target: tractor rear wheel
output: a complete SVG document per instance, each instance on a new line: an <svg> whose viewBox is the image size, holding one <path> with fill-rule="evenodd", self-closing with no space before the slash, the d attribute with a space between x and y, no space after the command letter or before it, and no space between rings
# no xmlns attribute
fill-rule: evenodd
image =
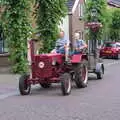
<svg viewBox="0 0 120 120"><path fill-rule="evenodd" d="M30 94L31 89L31 85L27 83L27 81L29 77L29 75L25 74L26 75L22 75L19 80L19 90L21 95L26 95Z"/></svg>
<svg viewBox="0 0 120 120"><path fill-rule="evenodd" d="M61 88L63 96L64 95L69 95L71 92L71 88L72 84L71 81L71 77L69 73L63 73L65 74L61 75L60 79L61 83Z"/></svg>
<svg viewBox="0 0 120 120"><path fill-rule="evenodd" d="M44 88L50 88L51 84L52 83L40 83L41 87Z"/></svg>
<svg viewBox="0 0 120 120"><path fill-rule="evenodd" d="M88 69L86 60L85 60L83 61L81 62L83 63L78 64L75 70L75 75L76 73L75 78L76 76L75 81L77 88L83 88L87 87L88 79Z"/></svg>

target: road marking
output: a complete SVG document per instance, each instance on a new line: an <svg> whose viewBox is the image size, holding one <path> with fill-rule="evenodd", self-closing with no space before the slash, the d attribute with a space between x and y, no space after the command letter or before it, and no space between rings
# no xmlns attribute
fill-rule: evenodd
<svg viewBox="0 0 120 120"><path fill-rule="evenodd" d="M120 61L114 61L110 63L106 63L105 65L106 67L109 66L116 64L120 64Z"/></svg>
<svg viewBox="0 0 120 120"><path fill-rule="evenodd" d="M14 96L19 94L17 90L17 93L16 91L14 92L7 93L0 95L0 100L2 100L9 97Z"/></svg>
<svg viewBox="0 0 120 120"><path fill-rule="evenodd" d="M19 93L19 88L16 89L15 91L12 92L9 92L9 93L4 93L0 95L0 100L6 99L6 98L11 97L11 96L20 95L20 93ZM37 85L32 85L32 89L33 89L37 87ZM39 86L39 85L38 85Z"/></svg>

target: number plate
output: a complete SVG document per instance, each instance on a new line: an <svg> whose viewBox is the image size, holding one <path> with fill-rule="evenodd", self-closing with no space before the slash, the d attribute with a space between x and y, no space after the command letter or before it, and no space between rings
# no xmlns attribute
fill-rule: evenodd
<svg viewBox="0 0 120 120"><path fill-rule="evenodd" d="M105 53L113 53L110 51L105 51Z"/></svg>

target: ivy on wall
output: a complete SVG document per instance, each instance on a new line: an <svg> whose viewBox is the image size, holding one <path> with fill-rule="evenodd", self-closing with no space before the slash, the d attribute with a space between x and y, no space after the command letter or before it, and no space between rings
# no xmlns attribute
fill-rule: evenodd
<svg viewBox="0 0 120 120"><path fill-rule="evenodd" d="M44 53L48 52L54 47L54 43L57 37L58 30L58 26L63 17L66 15L67 11L65 2L68 0L0 0L0 5L5 7L4 12L4 13L2 16L2 23L4 27L4 33L8 44L10 55L10 59L13 64L13 72L18 73L23 73L27 71L27 41L30 37L31 39L31 32L33 32L33 29L31 24L33 23L31 20L33 10L33 6L35 2L35 11L33 12L37 11L35 16L36 16L35 22L37 22L37 28L40 34L40 39L42 40L43 44L43 48L41 49Z"/></svg>
<svg viewBox="0 0 120 120"><path fill-rule="evenodd" d="M18 73L22 73L26 72L27 68L27 59L26 61L27 55L27 41L30 37L32 30L30 18L31 8L31 0L7 0L6 5L5 3L6 8L4 12L4 18L3 16L4 23L3 21L4 25L5 36L7 40L10 54L10 59L13 64L13 72Z"/></svg>

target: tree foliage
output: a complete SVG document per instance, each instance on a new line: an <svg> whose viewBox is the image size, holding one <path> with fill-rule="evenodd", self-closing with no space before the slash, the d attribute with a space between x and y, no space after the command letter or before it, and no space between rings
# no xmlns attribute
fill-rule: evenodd
<svg viewBox="0 0 120 120"><path fill-rule="evenodd" d="M110 26L110 37L112 40L116 41L120 40L120 10L119 9L115 9L112 14L112 20Z"/></svg>
<svg viewBox="0 0 120 120"><path fill-rule="evenodd" d="M2 23L4 26L5 36L8 44L9 50L11 56L10 59L14 66L13 67L13 71L16 73L21 73L26 72L27 68L27 61L26 57L27 49L27 41L31 36L31 34L30 34L33 30L33 29L31 25L32 24L31 19L32 13L33 8L30 6L34 6L32 4L36 3L35 10L36 8L36 16L38 28L37 28L40 34L40 39L41 39L43 43L43 47L42 52L48 52L53 48L55 39L56 39L57 34L58 30L58 26L63 17L65 16L67 11L66 6L65 4L66 0L0 0L0 4L3 8L4 5L5 7L4 13L2 19Z"/></svg>
<svg viewBox="0 0 120 120"><path fill-rule="evenodd" d="M91 16L91 11L92 9L96 9L97 11L97 15L96 20L101 23L102 23L103 26L96 34L97 39L100 39L98 40L102 39L104 30L106 26L107 20L106 18L108 18L107 10L106 7L107 9L107 4L106 0L88 0L86 4L86 21L89 22L93 21L94 18ZM92 39L94 32L93 34L91 30L89 33L89 34L91 38Z"/></svg>
<svg viewBox="0 0 120 120"><path fill-rule="evenodd" d="M67 11L65 2L67 1L65 0L37 0L38 7L37 12L37 18L38 30L40 33L40 38L43 42L43 49L40 51L44 52L48 52L54 47L54 43L56 39L58 31L58 26L63 17L65 16Z"/></svg>
<svg viewBox="0 0 120 120"><path fill-rule="evenodd" d="M27 69L26 52L27 54L27 40L30 36L30 35L32 28L30 23L31 23L30 19L31 7L31 0L7 0L5 12L4 10L4 26L5 36L7 40L10 54L11 56L10 58L12 63L14 64L13 69L14 72L17 73L22 73L26 71Z"/></svg>

